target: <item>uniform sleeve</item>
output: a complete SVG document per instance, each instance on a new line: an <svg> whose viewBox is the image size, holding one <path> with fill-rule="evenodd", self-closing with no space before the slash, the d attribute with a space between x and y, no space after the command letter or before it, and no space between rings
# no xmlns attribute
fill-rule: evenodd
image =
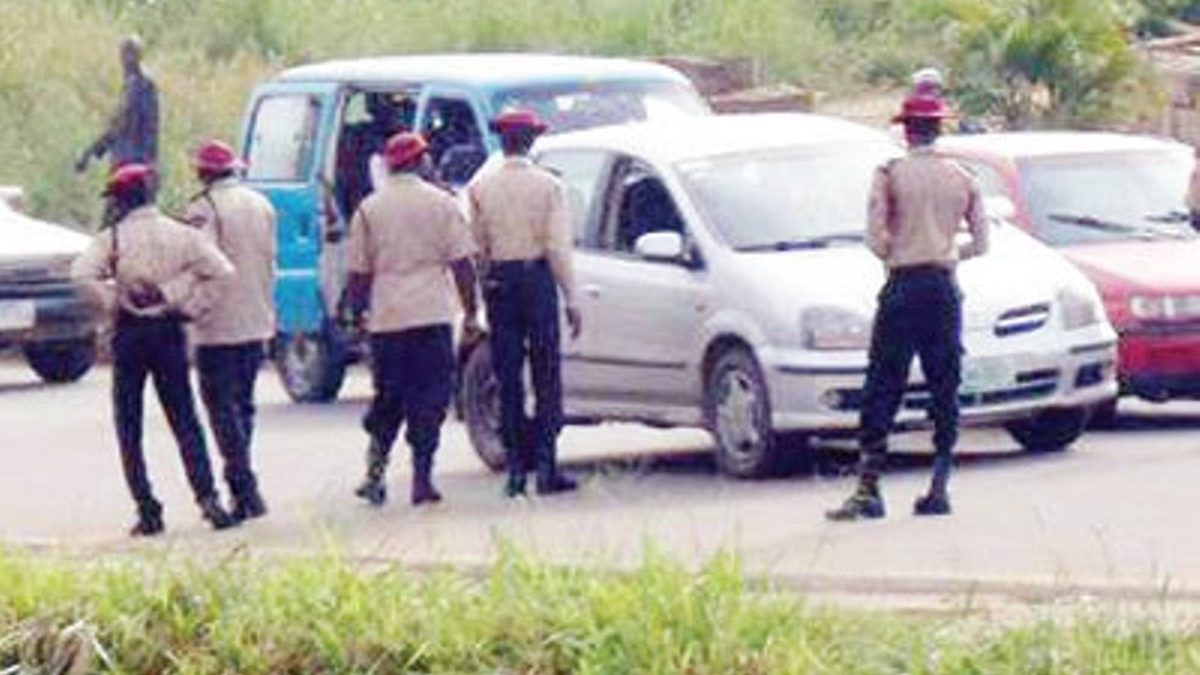
<svg viewBox="0 0 1200 675"><path fill-rule="evenodd" d="M575 287L572 261L574 235L566 195L565 187L555 180L554 189L549 192L546 212L547 242L547 252L552 271L568 305L575 304Z"/></svg>
<svg viewBox="0 0 1200 675"><path fill-rule="evenodd" d="M989 249L990 226L986 216L981 193L977 183L973 177L964 174L968 191L968 204L964 217L967 222L971 238L971 242L960 247L959 256L961 260L985 254Z"/></svg>
<svg viewBox="0 0 1200 675"><path fill-rule="evenodd" d="M77 283L85 300L93 306L107 313L116 307L116 292L111 264L111 237L108 231L95 237L87 248L72 262L71 277Z"/></svg>
<svg viewBox="0 0 1200 675"><path fill-rule="evenodd" d="M473 256L478 249L466 218L453 197L446 196L444 205L446 228L446 237L444 237L443 259L447 262L451 262Z"/></svg>
<svg viewBox="0 0 1200 675"><path fill-rule="evenodd" d="M234 276L235 269L233 265L208 236L194 230L181 229L181 235L187 237L187 251L185 269L179 274L160 285L160 289L168 306L176 308L190 306L206 310L215 299L212 283ZM193 311L189 314L196 315L199 311Z"/></svg>
<svg viewBox="0 0 1200 675"><path fill-rule="evenodd" d="M487 238L487 229L483 219L483 215L481 207L481 195L482 189L479 182L472 181L468 186L466 193L466 209L469 228L477 248L484 255L488 255L490 248Z"/></svg>
<svg viewBox="0 0 1200 675"><path fill-rule="evenodd" d="M371 274L371 261L368 252L368 235L366 221L364 214L365 205L360 205L353 216L351 221L347 243L347 265L350 273L365 274Z"/></svg>
<svg viewBox="0 0 1200 675"><path fill-rule="evenodd" d="M875 173L870 193L868 208L868 221L867 244L870 250L879 258L883 260L887 259L891 250L891 236L889 228L889 224L892 217L891 210L891 199L889 198L890 180L887 168L881 167Z"/></svg>

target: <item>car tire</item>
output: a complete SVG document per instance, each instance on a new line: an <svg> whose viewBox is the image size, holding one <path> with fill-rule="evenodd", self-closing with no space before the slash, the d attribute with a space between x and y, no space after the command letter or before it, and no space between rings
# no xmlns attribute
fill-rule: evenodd
<svg viewBox="0 0 1200 675"><path fill-rule="evenodd" d="M738 346L725 349L713 361L706 374L704 398L706 418L715 442L718 464L724 473L740 479L756 479L772 475L778 469L777 438L771 427L769 394L760 366L748 348Z"/></svg>
<svg viewBox="0 0 1200 675"><path fill-rule="evenodd" d="M96 361L96 347L94 338L88 338L26 344L23 350L27 363L45 383L66 383L76 381L84 376Z"/></svg>
<svg viewBox="0 0 1200 675"><path fill-rule="evenodd" d="M1006 425L1007 430L1022 447L1031 452L1038 453L1058 452L1067 448L1081 436L1087 426L1089 418L1089 410L1085 408L1056 408L1041 411L1029 418L1011 422Z"/></svg>
<svg viewBox="0 0 1200 675"><path fill-rule="evenodd" d="M480 459L493 472L503 471L506 466L506 453L500 437L500 407L499 384L492 366L491 348L485 339L472 349L463 362L459 384L458 401L472 446Z"/></svg>
<svg viewBox="0 0 1200 675"><path fill-rule="evenodd" d="M347 364L344 346L335 329L328 327L322 331L313 333L280 333L274 349L274 363L284 389L293 401L301 403L320 403L333 401L337 396L343 382Z"/></svg>

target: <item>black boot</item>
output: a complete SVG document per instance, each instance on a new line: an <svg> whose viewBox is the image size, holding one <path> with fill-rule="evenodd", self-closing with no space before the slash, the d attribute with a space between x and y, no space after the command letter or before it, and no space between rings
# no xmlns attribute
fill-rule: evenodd
<svg viewBox="0 0 1200 675"><path fill-rule="evenodd" d="M886 513L884 502L876 484L871 481L862 481L851 496L844 501L838 508L827 511L825 515L828 520L835 521L853 521L863 519L875 519L884 517Z"/></svg>
<svg viewBox="0 0 1200 675"><path fill-rule="evenodd" d="M199 504L203 518L208 521L214 530L222 530L230 528L239 524L239 521L235 518L222 507L216 495L214 495L200 500Z"/></svg>
<svg viewBox="0 0 1200 675"><path fill-rule="evenodd" d="M411 496L411 502L414 507L426 503L436 503L442 501L442 496L432 483L432 458L413 459L413 476Z"/></svg>
<svg viewBox="0 0 1200 675"><path fill-rule="evenodd" d="M506 463L508 471L508 475L504 490L504 495L509 498L522 497L526 495L527 474L529 469L527 455L525 451L521 449L506 448Z"/></svg>
<svg viewBox="0 0 1200 675"><path fill-rule="evenodd" d="M360 497L376 507L382 506L386 502L387 494L384 478L388 462L389 449L381 442L372 437L367 453L367 470L365 480L355 491L356 496Z"/></svg>
<svg viewBox="0 0 1200 675"><path fill-rule="evenodd" d="M255 490L243 495L234 498L234 507L232 511L232 516L240 521L250 520L264 516L267 512L267 507L258 492Z"/></svg>
<svg viewBox="0 0 1200 675"><path fill-rule="evenodd" d="M162 516L162 506L156 502L150 502L138 506L138 519L129 531L130 536L137 537L145 537L157 535L164 531L165 525Z"/></svg>
<svg viewBox="0 0 1200 675"><path fill-rule="evenodd" d="M945 490L931 490L930 492L918 498L914 504L914 514L920 516L930 516L949 515L951 512L951 505L948 494Z"/></svg>
<svg viewBox="0 0 1200 675"><path fill-rule="evenodd" d="M573 491L578 487L576 481L558 471L556 460L556 449L552 446L545 448L539 448L537 456L537 473L536 488L539 495L549 495Z"/></svg>

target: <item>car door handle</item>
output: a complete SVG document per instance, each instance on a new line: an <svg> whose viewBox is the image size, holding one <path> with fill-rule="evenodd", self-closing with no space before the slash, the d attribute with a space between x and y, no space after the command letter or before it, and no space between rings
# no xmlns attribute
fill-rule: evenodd
<svg viewBox="0 0 1200 675"><path fill-rule="evenodd" d="M602 294L602 290L600 286L595 284L585 284L582 288L584 294L589 297L596 298L600 297Z"/></svg>

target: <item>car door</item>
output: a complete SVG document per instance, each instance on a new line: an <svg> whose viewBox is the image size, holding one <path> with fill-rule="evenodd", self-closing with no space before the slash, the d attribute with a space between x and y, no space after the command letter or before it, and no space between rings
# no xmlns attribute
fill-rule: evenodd
<svg viewBox="0 0 1200 675"><path fill-rule="evenodd" d="M247 162L246 183L266 195L277 211L277 280L275 293L279 330L284 333L314 333L320 330L326 316L320 277L322 245L322 227L326 214L328 189L322 174L323 158L335 117L336 83L277 83L260 90L248 117L243 134L243 155Z"/></svg>
<svg viewBox="0 0 1200 675"><path fill-rule="evenodd" d="M644 407L695 406L701 401L695 348L704 318L710 312L711 300L704 263L690 242L690 233L667 182L647 164L630 157L616 158L604 195L593 252L580 261L579 285L586 336L576 357L587 368L589 395L614 404ZM677 232L685 243L685 254L676 260L653 260L640 257L635 250L639 237L654 232Z"/></svg>

